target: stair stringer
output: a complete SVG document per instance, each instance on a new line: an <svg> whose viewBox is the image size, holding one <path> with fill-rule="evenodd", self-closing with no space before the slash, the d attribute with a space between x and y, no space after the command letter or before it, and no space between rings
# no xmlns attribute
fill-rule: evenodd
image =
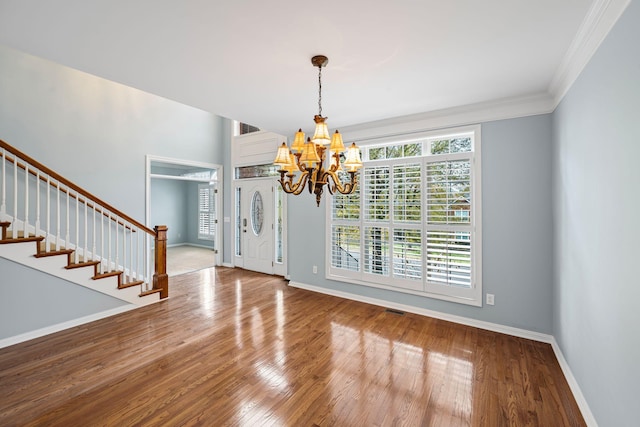
<svg viewBox="0 0 640 427"><path fill-rule="evenodd" d="M92 279L93 273L93 266L70 269L65 268L67 264L67 255L58 255L36 258L37 244L40 242L26 241L0 245L0 256L7 259L54 276L138 306L143 306L160 301L159 293L152 294L140 297L140 286L135 286L118 289L118 276L107 277L96 280Z"/></svg>

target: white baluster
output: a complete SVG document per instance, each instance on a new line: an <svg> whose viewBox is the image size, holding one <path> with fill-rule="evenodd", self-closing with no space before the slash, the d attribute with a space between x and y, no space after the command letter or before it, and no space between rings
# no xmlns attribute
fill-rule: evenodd
<svg viewBox="0 0 640 427"><path fill-rule="evenodd" d="M40 235L40 211L41 207L40 200L40 193L41 195L40 189L41 185L40 184L40 172L38 169L36 172L36 213L35 230L35 234L36 236Z"/></svg>
<svg viewBox="0 0 640 427"><path fill-rule="evenodd" d="M13 216L12 237L17 239L18 232L17 234L18 229L17 225L18 213L18 178L17 171L18 167L17 162L17 158L18 157L14 156L14 177L13 182L14 186L13 201L14 212Z"/></svg>
<svg viewBox="0 0 640 427"><path fill-rule="evenodd" d="M123 219L122 245L122 263L123 279L126 283L127 281L127 263L126 242L127 226Z"/></svg>
<svg viewBox="0 0 640 427"><path fill-rule="evenodd" d="M135 251L136 255L135 260L135 267L136 275L139 281L140 273L140 268L139 270L140 262L140 258L139 243L141 235L140 229L136 229L139 231L136 233L135 244Z"/></svg>
<svg viewBox="0 0 640 427"><path fill-rule="evenodd" d="M28 224L29 218L29 168L28 164L25 164L25 189L24 194L25 192L24 209L24 224L23 222L24 228L24 238L29 236Z"/></svg>
<svg viewBox="0 0 640 427"><path fill-rule="evenodd" d="M92 260L96 260L96 206L94 203L92 210Z"/></svg>
<svg viewBox="0 0 640 427"><path fill-rule="evenodd" d="M45 250L48 251L50 243L51 224L51 220L50 216L51 214L50 210L51 198L51 177L47 174L47 181L46 188L47 193L46 212L46 229Z"/></svg>
<svg viewBox="0 0 640 427"><path fill-rule="evenodd" d="M120 264L119 263L120 250L119 249L119 238L118 221L119 221L118 217L116 217L115 222L115 261L114 270L118 270Z"/></svg>
<svg viewBox="0 0 640 427"><path fill-rule="evenodd" d="M80 220L79 217L79 207L80 203L79 199L79 195L80 194L76 193L75 202L75 240L74 263L78 264L79 259L79 251L81 247L80 243L79 224Z"/></svg>
<svg viewBox="0 0 640 427"><path fill-rule="evenodd" d="M105 252L104 221L104 210L105 209L101 208L100 213L100 226L101 230L100 231L101 235L100 240L100 254L101 268L100 273L104 272L103 264L105 257Z"/></svg>
<svg viewBox="0 0 640 427"><path fill-rule="evenodd" d="M130 254L129 265L129 273L130 271L129 277L130 281L135 281L134 270L133 254L134 256L133 246L134 230L133 225L131 225L131 229L129 235Z"/></svg>
<svg viewBox="0 0 640 427"><path fill-rule="evenodd" d="M56 212L57 210L56 219L56 241L55 250L58 251L60 250L61 224L60 199L60 185L59 180L56 184Z"/></svg>
<svg viewBox="0 0 640 427"><path fill-rule="evenodd" d="M144 280L146 283L147 290L149 290L149 282L151 282L151 276L149 273L149 236L146 232L142 240L142 254L143 252L142 260L142 269L144 272L145 276Z"/></svg>
<svg viewBox="0 0 640 427"><path fill-rule="evenodd" d="M107 268L107 272L111 271L112 266L111 268L112 244L112 226L111 222L112 220L111 215L109 212L108 221L108 257Z"/></svg>
<svg viewBox="0 0 640 427"><path fill-rule="evenodd" d="M67 186L66 193L66 219L65 240L65 247L66 249L70 249L70 196L70 191L68 187Z"/></svg>
<svg viewBox="0 0 640 427"><path fill-rule="evenodd" d="M87 205L88 203L86 199L84 199L84 236L83 257L83 261L86 262L90 260L90 259L88 255L88 207Z"/></svg>
<svg viewBox="0 0 640 427"><path fill-rule="evenodd" d="M4 220L6 213L6 156L6 152L4 148L2 150L2 184L0 208L0 220Z"/></svg>

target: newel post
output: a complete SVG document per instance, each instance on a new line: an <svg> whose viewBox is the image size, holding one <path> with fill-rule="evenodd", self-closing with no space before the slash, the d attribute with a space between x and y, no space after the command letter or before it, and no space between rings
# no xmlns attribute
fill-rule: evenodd
<svg viewBox="0 0 640 427"><path fill-rule="evenodd" d="M156 233L155 238L155 248L154 252L155 256L155 269L153 277L153 289L161 289L160 298L163 299L168 297L168 289L169 285L168 280L168 276L166 272L166 259L167 237L167 233L168 227L164 225L159 225L154 228Z"/></svg>

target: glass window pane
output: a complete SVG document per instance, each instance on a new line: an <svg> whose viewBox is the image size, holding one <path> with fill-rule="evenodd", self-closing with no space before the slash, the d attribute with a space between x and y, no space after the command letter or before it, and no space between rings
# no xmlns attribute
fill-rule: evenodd
<svg viewBox="0 0 640 427"><path fill-rule="evenodd" d="M401 145L398 145L394 146L390 146L386 147L386 158L390 159L403 157L403 146Z"/></svg>
<svg viewBox="0 0 640 427"><path fill-rule="evenodd" d="M369 160L375 160L384 159L385 157L385 148L383 147L380 147L376 148L371 148L368 150L369 156Z"/></svg>
<svg viewBox="0 0 640 427"><path fill-rule="evenodd" d="M450 141L450 153L466 152L470 152L472 147L471 146L471 137L466 137L464 138L455 138Z"/></svg>
<svg viewBox="0 0 640 427"><path fill-rule="evenodd" d="M385 227L365 227L364 244L364 271L368 273L388 276L390 261L389 255L390 251L389 232L389 228Z"/></svg>
<svg viewBox="0 0 640 427"><path fill-rule="evenodd" d="M236 190L236 196L235 217L236 221L235 222L236 227L235 240L235 256L241 256L242 254L241 246L242 236L241 211L241 189L239 186Z"/></svg>
<svg viewBox="0 0 640 427"><path fill-rule="evenodd" d="M445 154L449 153L449 140L439 140L435 141L431 141L431 154Z"/></svg>
<svg viewBox="0 0 640 427"><path fill-rule="evenodd" d="M470 213L471 205L471 164L469 160L434 162L427 164L427 223L432 224L470 223L470 214L455 213L459 211L466 211Z"/></svg>
<svg viewBox="0 0 640 427"><path fill-rule="evenodd" d="M416 280L421 280L422 276L422 253L421 230L411 229L395 229L393 232L393 276L395 277Z"/></svg>
<svg viewBox="0 0 640 427"><path fill-rule="evenodd" d="M419 222L421 218L421 168L420 164L406 164L401 165L397 165L393 167L393 191L394 207L393 212L395 221L410 222Z"/></svg>
<svg viewBox="0 0 640 427"><path fill-rule="evenodd" d="M332 231L331 263L332 267L355 271L359 271L360 255L360 226L332 226Z"/></svg>
<svg viewBox="0 0 640 427"><path fill-rule="evenodd" d="M279 185L276 186L275 201L275 216L276 220L275 235L275 262L279 263L283 263L283 236L284 214L284 193L282 187Z"/></svg>
<svg viewBox="0 0 640 427"><path fill-rule="evenodd" d="M389 219L389 187L390 175L389 166L378 166L374 167L365 167L364 175L365 187L365 218L368 220L379 220L383 221Z"/></svg>
<svg viewBox="0 0 640 427"><path fill-rule="evenodd" d="M355 189L354 193L346 195L336 192L332 198L332 219L345 219L358 220L360 217L360 179L358 179L358 184ZM349 182L350 178L348 173L342 171L338 173L342 183Z"/></svg>
<svg viewBox="0 0 640 427"><path fill-rule="evenodd" d="M422 154L422 143L414 143L410 144L406 144L404 147L404 157L408 157L421 156Z"/></svg>

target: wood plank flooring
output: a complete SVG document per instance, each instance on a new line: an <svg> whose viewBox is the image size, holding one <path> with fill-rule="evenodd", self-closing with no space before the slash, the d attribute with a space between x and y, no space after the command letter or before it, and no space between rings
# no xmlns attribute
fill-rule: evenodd
<svg viewBox="0 0 640 427"><path fill-rule="evenodd" d="M217 267L170 278L171 296L169 300L0 350L0 426L12 426L472 426L585 426L578 408L549 345L412 314L398 315L379 307L288 287L281 278L235 269Z"/></svg>

